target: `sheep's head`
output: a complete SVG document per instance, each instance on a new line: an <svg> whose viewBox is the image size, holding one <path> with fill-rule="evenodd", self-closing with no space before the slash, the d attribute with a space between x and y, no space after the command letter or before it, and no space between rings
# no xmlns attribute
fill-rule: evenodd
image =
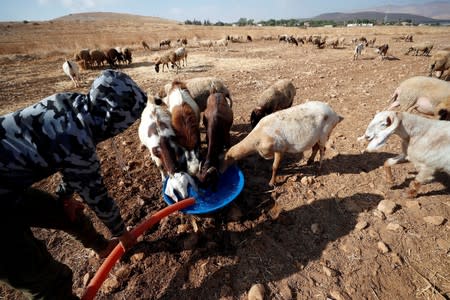
<svg viewBox="0 0 450 300"><path fill-rule="evenodd" d="M439 120L445 120L450 121L450 114L449 109L444 108L440 108L437 113L439 116Z"/></svg>
<svg viewBox="0 0 450 300"><path fill-rule="evenodd" d="M256 126L261 119L266 115L265 111L261 108L258 107L254 109L251 114L250 119L251 124L252 128L256 127Z"/></svg>

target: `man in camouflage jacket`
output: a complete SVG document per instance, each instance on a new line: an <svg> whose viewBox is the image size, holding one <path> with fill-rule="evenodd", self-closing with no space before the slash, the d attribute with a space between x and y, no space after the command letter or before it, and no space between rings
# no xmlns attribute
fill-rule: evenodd
<svg viewBox="0 0 450 300"><path fill-rule="evenodd" d="M123 73L107 69L94 81L88 94L70 93L55 94L31 106L0 117L0 234L2 238L0 249L0 280L23 292L33 299L78 299L72 292L72 271L65 265L53 259L43 243L34 237L30 227L52 228L66 231L77 239L86 247L91 248L104 257L119 240L125 248L131 247L134 241L124 224L117 205L108 194L100 172L100 162L96 152L97 144L125 130L139 118L146 104L147 98L145 94L130 77ZM77 193L107 227L113 238L109 240L95 230L92 223L84 213L82 203L71 198L73 193ZM32 187L33 184L58 172L63 176L55 195Z"/></svg>

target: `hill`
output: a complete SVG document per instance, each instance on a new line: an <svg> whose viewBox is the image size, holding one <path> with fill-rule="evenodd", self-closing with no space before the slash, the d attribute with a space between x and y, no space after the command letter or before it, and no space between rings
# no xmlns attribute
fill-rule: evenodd
<svg viewBox="0 0 450 300"><path fill-rule="evenodd" d="M366 19L371 20L375 20L378 22L396 22L401 21L410 20L414 23L436 23L440 21L435 19L430 18L418 15L409 14L401 13L385 13L373 11L364 11L366 12L344 13L327 13L316 16L311 20L331 20L336 22L353 21Z"/></svg>
<svg viewBox="0 0 450 300"><path fill-rule="evenodd" d="M146 16L123 13L103 12L88 12L86 13L76 13L67 15L53 19L52 21L111 21L115 20L128 21L126 20L133 21L138 21L150 23L169 23L173 24L178 22L177 21L165 19L157 17Z"/></svg>
<svg viewBox="0 0 450 300"><path fill-rule="evenodd" d="M403 13L408 14L419 15L435 19L442 19L446 20L450 19L450 2L446 1L435 1L421 4L399 5L388 5L375 7L367 9L361 10L359 11L373 11L385 13Z"/></svg>

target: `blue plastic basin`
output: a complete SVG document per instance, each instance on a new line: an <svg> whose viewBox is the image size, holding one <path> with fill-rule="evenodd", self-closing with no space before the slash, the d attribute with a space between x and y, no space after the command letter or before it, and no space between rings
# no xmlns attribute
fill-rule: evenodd
<svg viewBox="0 0 450 300"><path fill-rule="evenodd" d="M196 203L193 205L181 211L190 214L204 214L213 212L227 205L235 199L239 195L243 188L244 184L244 177L242 171L235 165L231 166L220 176L216 192L213 192L209 189L204 189L198 188L197 192L190 187L188 188L189 196L195 198ZM174 203L172 199L164 193L166 186L167 180L165 180L163 186L163 197L165 202L170 205Z"/></svg>

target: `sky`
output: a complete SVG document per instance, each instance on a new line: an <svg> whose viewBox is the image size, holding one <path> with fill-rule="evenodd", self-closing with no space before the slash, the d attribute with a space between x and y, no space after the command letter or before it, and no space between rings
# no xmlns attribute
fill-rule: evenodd
<svg viewBox="0 0 450 300"><path fill-rule="evenodd" d="M208 20L214 23L219 21L226 22L236 22L241 18L252 19L256 22L263 20L275 19L308 18L324 13L335 12L350 12L355 10L387 5L422 4L429 1L419 0L333 0L212 0L90 0L7 0L0 3L0 21L42 21L49 20L73 13L90 12L108 12L127 13L145 16L159 17L179 21L192 20L196 19L201 21Z"/></svg>

